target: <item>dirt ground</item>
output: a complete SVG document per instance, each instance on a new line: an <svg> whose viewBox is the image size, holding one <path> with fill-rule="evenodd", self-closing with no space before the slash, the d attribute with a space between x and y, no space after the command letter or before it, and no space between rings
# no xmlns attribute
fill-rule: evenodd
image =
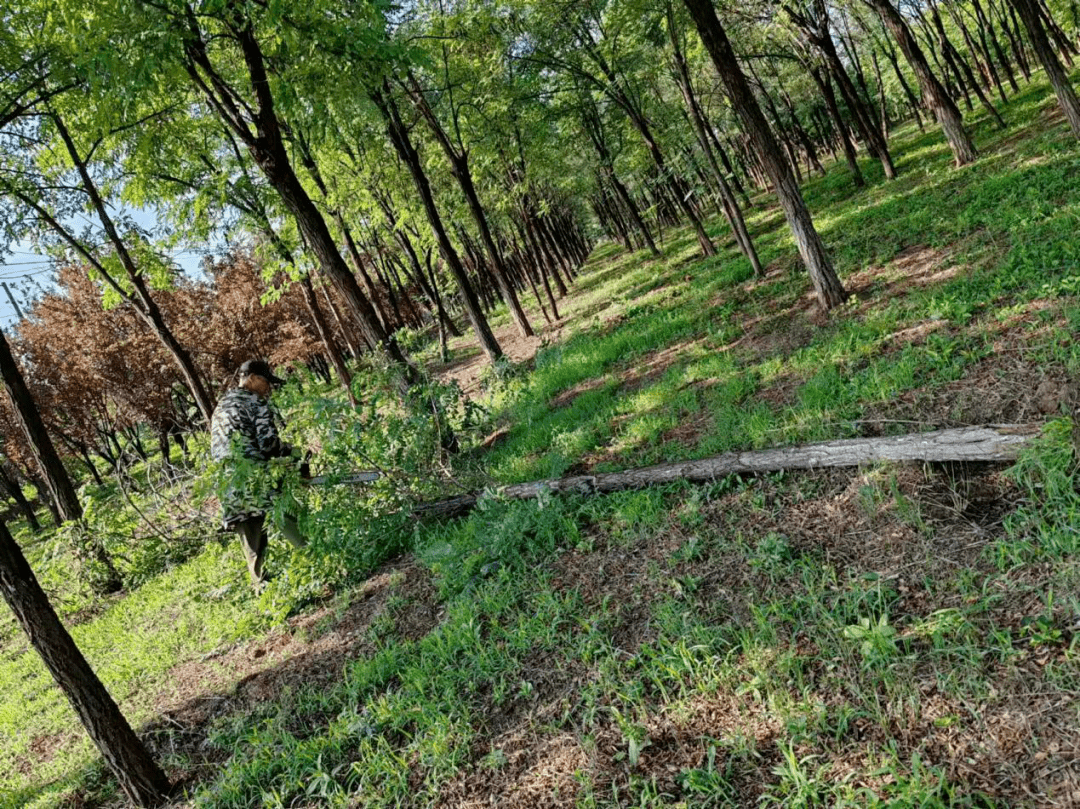
<svg viewBox="0 0 1080 809"><path fill-rule="evenodd" d="M471 334L467 333L462 337L449 340L449 348L462 356L447 363L432 365L429 369L433 375L445 382L456 381L467 396L474 397L480 393L482 380L486 370L490 365L486 357L476 348ZM523 336L512 322L493 328L496 339L509 360L517 365L530 363L544 342L556 342L562 338L565 320L552 324L545 324L542 319L537 323L535 317L531 323L537 334L530 337Z"/></svg>

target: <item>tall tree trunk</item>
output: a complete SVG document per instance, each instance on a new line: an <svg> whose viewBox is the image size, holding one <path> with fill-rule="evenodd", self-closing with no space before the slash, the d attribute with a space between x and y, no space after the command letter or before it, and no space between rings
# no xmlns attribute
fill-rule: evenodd
<svg viewBox="0 0 1080 809"><path fill-rule="evenodd" d="M818 3L804 15L788 4L784 7L787 14L798 27L806 40L823 56L826 68L833 77L851 114L857 130L866 144L870 154L881 161L886 178L895 179L896 173L886 141L874 119L873 113L868 103L864 103L851 79L837 51L832 33L829 27L829 15L824 3Z"/></svg>
<svg viewBox="0 0 1080 809"><path fill-rule="evenodd" d="M710 0L684 0L704 44L724 84L728 96L745 132L752 141L760 159L771 179L822 307L827 310L843 302L847 295L833 267L803 199L738 63L734 52Z"/></svg>
<svg viewBox="0 0 1080 809"><path fill-rule="evenodd" d="M33 508L23 493L22 488L17 474L11 471L0 462L0 485L15 502L18 507L23 513L31 530L35 533L41 532L41 525Z"/></svg>
<svg viewBox="0 0 1080 809"><path fill-rule="evenodd" d="M540 262L546 277L549 275L555 282L556 288L560 297L564 297L569 293L557 268L557 260L551 252L538 225L538 217L536 213L536 206L530 195L523 203L524 222L529 241Z"/></svg>
<svg viewBox="0 0 1080 809"><path fill-rule="evenodd" d="M523 254L516 238L511 238L511 249L513 250L515 263L520 272L524 275L533 293L537 303L544 317L547 324L551 325L554 321L552 317L549 313L536 285L536 282L527 258Z"/></svg>
<svg viewBox="0 0 1080 809"><path fill-rule="evenodd" d="M585 31L583 35L586 51L604 74L607 82L598 82L604 93L626 113L632 124L638 131L644 141L659 175L660 182L665 184L673 194L676 204L690 222L698 240L703 256L712 256L716 254L715 248L707 234L702 223L685 197L676 190L673 183L673 176L668 169L665 158L642 111L624 89L620 78L595 47L591 32Z"/></svg>
<svg viewBox="0 0 1080 809"><path fill-rule="evenodd" d="M708 138L706 121L694 91L687 63L680 43L681 37L677 28L673 3L669 0L667 7L669 38L673 49L676 78L701 150L705 157L717 182L723 203L723 209L737 243L752 266L755 276L764 277L764 271L749 233L741 210L723 173L720 169Z"/></svg>
<svg viewBox="0 0 1080 809"><path fill-rule="evenodd" d="M876 51L872 50L871 57L878 88L881 126L882 137L887 140L890 127L887 100L878 57Z"/></svg>
<svg viewBox="0 0 1080 809"><path fill-rule="evenodd" d="M428 103L423 91L416 79L410 74L408 78L408 95L442 149L450 164L451 172L459 184L489 259L494 277L501 295L521 335L525 337L533 336L534 332L510 282L505 264L492 236L488 221L473 180L467 151L462 147L454 145Z"/></svg>
<svg viewBox="0 0 1080 809"><path fill-rule="evenodd" d="M530 263L540 279L555 322L560 319L557 303L541 258L532 242L533 238L528 223L528 215L523 201L521 207L521 220L515 222L521 238L523 257Z"/></svg>
<svg viewBox="0 0 1080 809"><path fill-rule="evenodd" d="M6 525L0 521L0 591L33 646L74 709L130 802L139 807L154 807L164 802L171 788L165 775L137 736L60 621Z"/></svg>
<svg viewBox="0 0 1080 809"><path fill-rule="evenodd" d="M612 165L606 164L602 167L611 185L646 246L654 257L659 257L660 253L656 245L652 235L629 191L615 173Z"/></svg>
<svg viewBox="0 0 1080 809"><path fill-rule="evenodd" d="M345 242L346 248L355 272L359 274L375 311L378 316L385 331L390 334L402 324L399 322L395 323L384 307L377 286L372 278L351 230L344 221L340 213L336 213L336 220Z"/></svg>
<svg viewBox="0 0 1080 809"><path fill-rule="evenodd" d="M831 38L826 38L827 45L824 49L827 64L853 117L856 127L867 145L868 151L882 163L884 174L887 179L896 179L897 175L886 141L875 121L871 109L861 99L834 47Z"/></svg>
<svg viewBox="0 0 1080 809"><path fill-rule="evenodd" d="M982 105L995 121L1000 128L1005 129L1005 123L1001 116L985 94L967 62L948 38L941 16L935 4L930 7L932 21L938 33L939 39L943 52L950 54L953 61L962 72L966 81L978 98Z"/></svg>
<svg viewBox="0 0 1080 809"><path fill-rule="evenodd" d="M1077 51L1055 20L1045 0L1032 0L1046 32L1056 45L1058 50L1068 67L1073 67L1073 56Z"/></svg>
<svg viewBox="0 0 1080 809"><path fill-rule="evenodd" d="M980 38L984 40L984 46L987 38L999 63L1014 94L1020 91L1009 59L999 41L991 18L985 12L979 0L971 0L976 15L977 27Z"/></svg>
<svg viewBox="0 0 1080 809"><path fill-rule="evenodd" d="M1050 42L1040 16L1035 0L1009 0L1017 11L1026 28L1036 55L1042 64L1073 134L1080 139L1080 104L1075 91Z"/></svg>
<svg viewBox="0 0 1080 809"><path fill-rule="evenodd" d="M392 333L399 324L392 323L383 307L376 287L368 272L351 231L344 219L340 209L330 204L329 191L310 147L302 131L297 130L295 140L299 147L300 159L315 184L330 212L346 245L347 251L356 273L360 275L368 297L383 329L388 334Z"/></svg>
<svg viewBox="0 0 1080 809"><path fill-rule="evenodd" d="M1007 104L1007 97L996 69L987 44L985 33L981 29L978 33L978 44L963 19L963 15L955 4L947 3L947 9L954 23L960 30L968 50L972 55L983 77L983 83L988 92L996 87L1002 104Z"/></svg>
<svg viewBox="0 0 1080 809"><path fill-rule="evenodd" d="M328 355L351 402L355 405L356 401L351 388L351 377L337 343L317 301L310 275L305 272L300 283L304 299L317 333ZM277 233L264 209L255 212L260 221L260 226L279 256L287 265L296 267L293 253ZM350 339L338 314L330 304L346 343L351 346ZM331 301L324 287L327 303Z"/></svg>
<svg viewBox="0 0 1080 809"><path fill-rule="evenodd" d="M455 337L463 336L461 331L449 316L442 305L436 284L429 282L428 275L422 267L414 245L406 232L400 225L388 195L376 188L374 195L382 210L388 226L394 234L395 238L408 257L420 287L431 302L437 317L442 321L442 327Z"/></svg>
<svg viewBox="0 0 1080 809"><path fill-rule="evenodd" d="M229 19L227 23L240 48L256 99L256 107L252 110L255 131L236 105L235 98L211 62L194 13L189 6L187 13L188 28L183 46L187 60L185 66L191 80L245 146L294 219L306 244L316 258L322 271L338 289L368 344L383 352L402 374L402 394L421 380L417 370L409 363L397 342L382 327L370 302L360 289L355 277L348 269L322 215L303 186L293 169L277 115L262 52L251 24L243 19Z"/></svg>
<svg viewBox="0 0 1080 809"><path fill-rule="evenodd" d="M634 247L629 231L618 210L617 203L612 200L601 173L597 170L596 175L597 192L595 202L597 216L601 223L607 230L610 237L621 242L628 253L633 251Z"/></svg>
<svg viewBox="0 0 1080 809"><path fill-rule="evenodd" d="M1014 10L1007 0L998 0L999 5L995 5L993 0L988 0L991 10L997 13L1010 44L1018 65L1027 83L1031 81L1031 73L1025 52L1021 34L1021 29Z"/></svg>
<svg viewBox="0 0 1080 809"><path fill-rule="evenodd" d="M425 213L443 258L459 287L466 313L482 349L492 364L502 358L503 352L481 308L458 253L446 232L418 153L413 145L392 97L388 83L384 80L383 88L371 91L370 96L382 115L391 141L396 151L409 170L424 207Z"/></svg>
<svg viewBox="0 0 1080 809"><path fill-rule="evenodd" d="M42 475L38 472L33 470L28 470L26 473L26 478L35 488L38 494L38 497L45 506L49 513L55 526L59 527L64 523L64 519L60 512L58 505ZM114 462L113 469L114 472L118 472L118 469Z"/></svg>
<svg viewBox="0 0 1080 809"><path fill-rule="evenodd" d="M70 478L59 456L27 386L5 336L0 329L0 373L16 419L26 439L44 479L46 490L42 490L56 507L57 515L61 521L80 523L83 516L82 508ZM122 589L122 580L101 543L94 537L80 537L80 547L75 548L77 554L88 554L91 561L100 566L101 576L92 580L93 588L104 594L116 592Z"/></svg>
<svg viewBox="0 0 1080 809"><path fill-rule="evenodd" d="M781 97L792 123L793 132L801 145L807 162L807 173L812 169L818 172L820 176L825 176L826 172L819 159L815 145L810 134L801 122L794 102L784 86L778 71L774 71L774 77L777 81L780 88Z"/></svg>
<svg viewBox="0 0 1080 809"><path fill-rule="evenodd" d="M304 300L325 350L351 403L355 406L357 402L351 386L351 375L318 303L310 277L306 273L300 282Z"/></svg>
<svg viewBox="0 0 1080 809"><path fill-rule="evenodd" d="M847 128L841 116L839 106L833 90L829 73L814 65L809 65L808 71L818 88L825 101L828 113L839 140L856 188L861 188L865 186L865 180L861 172L854 147L848 134Z"/></svg>
<svg viewBox="0 0 1080 809"><path fill-rule="evenodd" d="M940 124L953 152L956 165L961 166L976 160L977 151L963 124L961 113L930 68L922 51L906 23L889 0L865 0L870 7L876 11L895 37L920 83L924 100Z"/></svg>
<svg viewBox="0 0 1080 809"><path fill-rule="evenodd" d="M883 46L886 57L890 63L912 110L919 130L924 132L924 125L920 111L920 103L899 66L899 62L895 48L888 40L888 33L885 32L885 42ZM879 20L884 27L884 21Z"/></svg>
<svg viewBox="0 0 1080 809"><path fill-rule="evenodd" d="M64 522L82 519L82 508L67 472L57 452L23 377L5 336L0 329L0 372L17 421L28 442L37 463L47 482L48 490L57 506Z"/></svg>
<svg viewBox="0 0 1080 809"><path fill-rule="evenodd" d="M706 125L706 132L728 176L730 176L735 189L743 199L743 205L747 208L753 208L753 202L734 167L726 150L717 135L715 129L710 125Z"/></svg>

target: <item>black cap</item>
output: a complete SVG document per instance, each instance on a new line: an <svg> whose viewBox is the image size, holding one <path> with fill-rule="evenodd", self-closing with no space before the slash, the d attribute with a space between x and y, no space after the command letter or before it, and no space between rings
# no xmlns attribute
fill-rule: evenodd
<svg viewBox="0 0 1080 809"><path fill-rule="evenodd" d="M240 367L238 376L242 379L247 376L254 375L260 376L275 384L282 385L286 381L274 375L268 363L262 360L246 360Z"/></svg>

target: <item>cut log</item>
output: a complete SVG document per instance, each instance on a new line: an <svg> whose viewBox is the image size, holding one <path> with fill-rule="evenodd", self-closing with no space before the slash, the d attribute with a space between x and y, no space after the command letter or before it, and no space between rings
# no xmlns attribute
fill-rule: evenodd
<svg viewBox="0 0 1080 809"><path fill-rule="evenodd" d="M559 493L607 493L681 481L707 483L735 474L749 474L794 469L811 469L854 466L881 461L960 462L998 462L1014 460L1022 446L1039 433L1041 424L971 426L967 427L888 437L844 439L799 446L729 453L698 460L662 464L619 472L567 477L503 486L489 493L468 494L420 505L413 510L417 517L441 516L450 517L465 514L485 495L518 500L534 498L543 490Z"/></svg>

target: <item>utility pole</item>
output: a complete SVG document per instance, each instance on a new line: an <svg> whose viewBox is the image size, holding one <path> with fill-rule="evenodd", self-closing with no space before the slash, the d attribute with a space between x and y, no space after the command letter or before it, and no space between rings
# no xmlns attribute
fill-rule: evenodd
<svg viewBox="0 0 1080 809"><path fill-rule="evenodd" d="M2 285L7 295L9 300L14 308L20 321L24 319L24 315L7 282L0 282Z"/></svg>

